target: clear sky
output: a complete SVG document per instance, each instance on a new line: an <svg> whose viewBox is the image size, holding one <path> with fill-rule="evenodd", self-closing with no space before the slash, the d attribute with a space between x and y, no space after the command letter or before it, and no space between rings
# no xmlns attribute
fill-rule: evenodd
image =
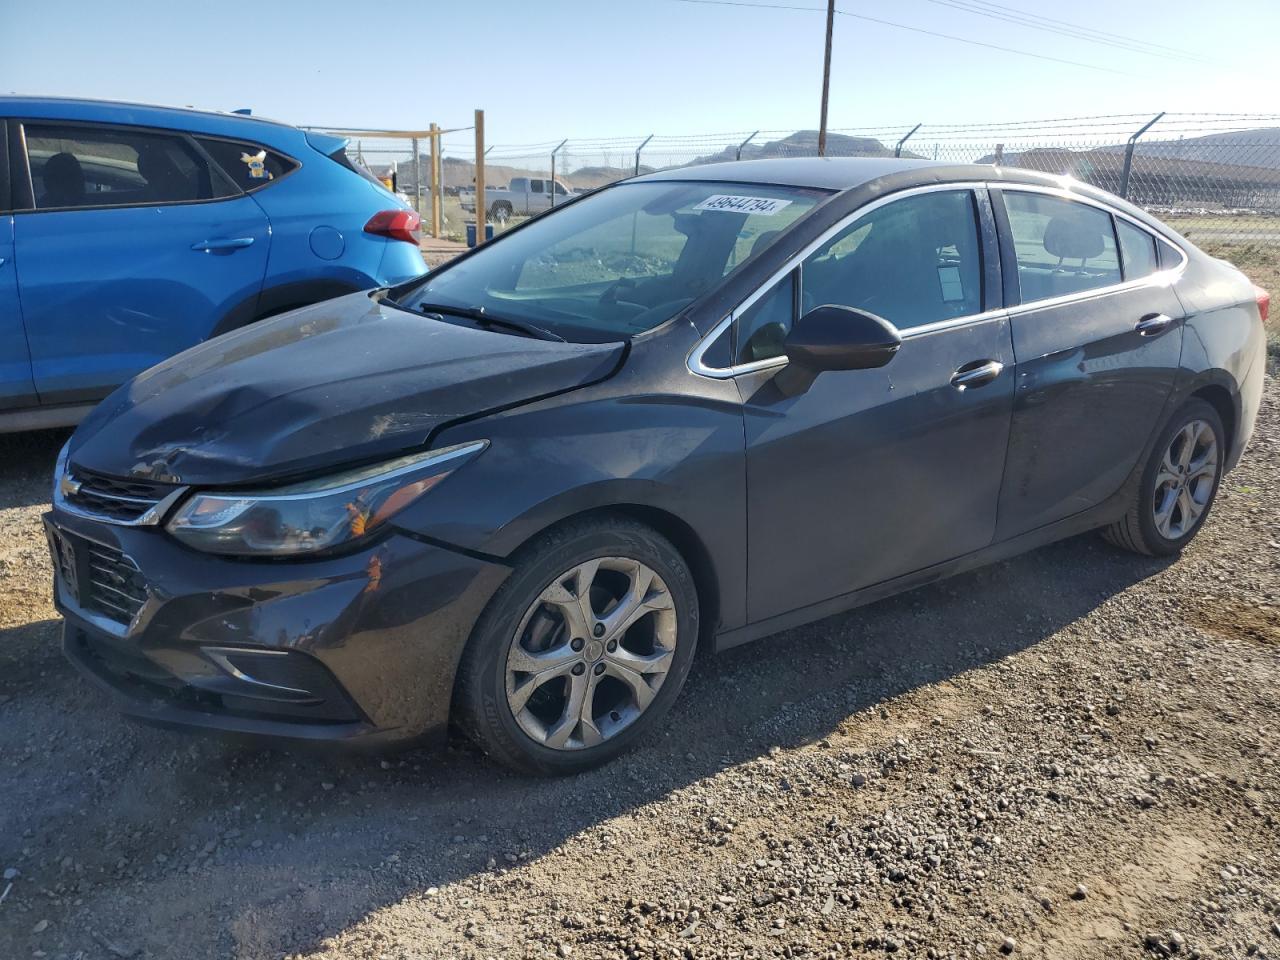
<svg viewBox="0 0 1280 960"><path fill-rule="evenodd" d="M299 124L391 128L470 125L474 107L485 108L489 143L508 144L575 138L817 127L825 14L819 11L726 5L666 0L392 0L379 3L337 0L206 3L136 0L105 6L98 0L0 0L0 36L17 39L0 59L0 92L86 96L226 109L251 106L255 113ZM845 16L836 17L830 123L833 128L1022 119L1154 111L1280 112L1280 89L1272 63L1280 27L1280 0L999 0L1004 7L1193 52L1208 63L1163 58L1042 31L956 8L983 0L839 0L841 10L1117 71L1124 75L986 49ZM825 0L771 0L789 6L823 8Z"/></svg>

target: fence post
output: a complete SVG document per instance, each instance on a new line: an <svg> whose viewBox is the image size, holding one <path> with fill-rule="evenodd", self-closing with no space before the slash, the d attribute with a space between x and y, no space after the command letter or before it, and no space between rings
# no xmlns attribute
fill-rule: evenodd
<svg viewBox="0 0 1280 960"><path fill-rule="evenodd" d="M743 149L757 136L760 131L755 131L749 136L737 147L735 160L741 161L741 158Z"/></svg>
<svg viewBox="0 0 1280 960"><path fill-rule="evenodd" d="M921 127L923 123L917 123L908 133L897 142L894 151L894 158L900 158L903 146Z"/></svg>
<svg viewBox="0 0 1280 960"><path fill-rule="evenodd" d="M476 108L474 121L475 139L475 175L476 199L476 245L483 243L485 238L485 225L487 218L487 202L485 196L485 161L484 134L484 111Z"/></svg>
<svg viewBox="0 0 1280 960"><path fill-rule="evenodd" d="M441 222L441 212L440 197L441 193L440 174L440 157L441 147L439 129L438 125L433 122L430 126L430 153L429 157L430 169L431 236L436 239L440 238Z"/></svg>
<svg viewBox="0 0 1280 960"><path fill-rule="evenodd" d="M422 183L419 139L415 136L411 141L413 156L413 165L415 185L415 209L421 216L422 208Z"/></svg>
<svg viewBox="0 0 1280 960"><path fill-rule="evenodd" d="M568 142L566 137L554 149L551 154L549 191L550 193L550 201L549 206L554 207L556 198L555 186L556 182L556 155L563 147Z"/></svg>
<svg viewBox="0 0 1280 960"><path fill-rule="evenodd" d="M635 158L634 175L638 176L640 172L640 156L643 149L653 138L654 134L650 134L637 148L635 152Z"/></svg>
<svg viewBox="0 0 1280 960"><path fill-rule="evenodd" d="M1000 166L1003 162L1004 143L997 143L995 147L993 165Z"/></svg>
<svg viewBox="0 0 1280 960"><path fill-rule="evenodd" d="M1166 114L1162 111L1149 121L1132 135L1128 140L1126 147L1119 191L1119 197L1127 199L1133 155L1137 140L1158 121Z"/></svg>

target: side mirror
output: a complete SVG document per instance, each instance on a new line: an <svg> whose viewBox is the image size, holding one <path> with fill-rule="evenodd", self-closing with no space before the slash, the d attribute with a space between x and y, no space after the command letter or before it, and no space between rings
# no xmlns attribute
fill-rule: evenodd
<svg viewBox="0 0 1280 960"><path fill-rule="evenodd" d="M888 363L901 347L901 336L893 324L874 314L845 306L823 305L810 310L796 321L785 340L785 352L791 364L815 374L831 370L850 370L879 368Z"/></svg>

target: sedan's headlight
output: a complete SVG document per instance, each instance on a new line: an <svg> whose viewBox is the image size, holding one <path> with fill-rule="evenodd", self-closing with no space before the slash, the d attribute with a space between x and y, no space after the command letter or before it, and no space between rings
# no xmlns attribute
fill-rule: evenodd
<svg viewBox="0 0 1280 960"><path fill-rule="evenodd" d="M416 500L488 445L482 440L409 456L279 488L252 492L196 493L188 499L166 525L170 534L196 549L219 554L273 556L305 554L332 548L368 535L398 511Z"/></svg>

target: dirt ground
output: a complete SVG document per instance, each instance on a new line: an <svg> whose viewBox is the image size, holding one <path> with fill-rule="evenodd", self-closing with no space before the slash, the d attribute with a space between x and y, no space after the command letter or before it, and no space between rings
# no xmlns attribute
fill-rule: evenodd
<svg viewBox="0 0 1280 960"><path fill-rule="evenodd" d="M1280 387L1271 379L1251 451L1225 483L1207 528L1177 562L1134 558L1087 536L702 661L658 738L599 772L548 782L506 775L465 745L386 758L299 752L132 726L62 659L40 520L59 434L0 439L0 958L342 958L999 956L1003 953L1047 958L1280 957Z"/></svg>

